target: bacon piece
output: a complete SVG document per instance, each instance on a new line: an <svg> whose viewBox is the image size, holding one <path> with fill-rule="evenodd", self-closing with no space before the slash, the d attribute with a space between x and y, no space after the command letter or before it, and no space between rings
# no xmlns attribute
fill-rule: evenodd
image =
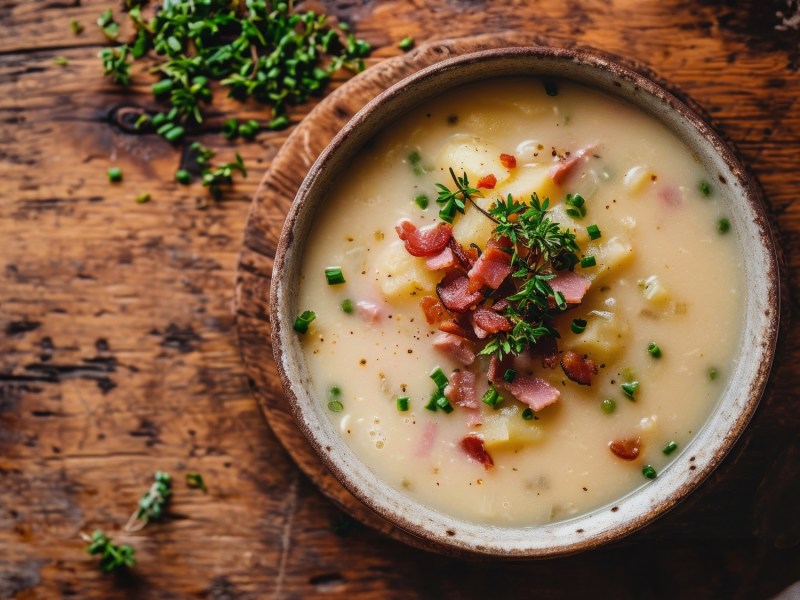
<svg viewBox="0 0 800 600"><path fill-rule="evenodd" d="M356 304L357 314L363 319L369 322L375 323L381 320L383 316L383 310L379 305L365 301L358 301Z"/></svg>
<svg viewBox="0 0 800 600"><path fill-rule="evenodd" d="M415 453L417 458L425 458L431 453L438 431L438 423L428 421L426 424L419 441L419 444Z"/></svg>
<svg viewBox="0 0 800 600"><path fill-rule="evenodd" d="M585 385L590 386L592 375L598 374L598 367L597 363L573 351L565 351L561 358L561 365L564 372L569 379L581 385Z"/></svg>
<svg viewBox="0 0 800 600"><path fill-rule="evenodd" d="M472 339L471 333L457 321L453 319L441 322L439 326L439 330L444 332L462 337L466 339Z"/></svg>
<svg viewBox="0 0 800 600"><path fill-rule="evenodd" d="M420 257L433 256L439 253L447 246L452 235L452 225L445 223L441 223L424 228L417 228L409 219L404 219L397 224L395 228L400 239L404 241L406 250L413 256Z"/></svg>
<svg viewBox="0 0 800 600"><path fill-rule="evenodd" d="M496 355L493 354L490 359L487 374L487 379L491 382L497 385L501 385L504 383L503 376L508 368L510 367L513 357L509 355L504 356L502 360L497 359Z"/></svg>
<svg viewBox="0 0 800 600"><path fill-rule="evenodd" d="M622 440L609 442L609 448L614 455L624 460L631 461L636 459L639 455L641 451L641 439L639 437Z"/></svg>
<svg viewBox="0 0 800 600"><path fill-rule="evenodd" d="M471 341L463 337L448 333L441 332L436 335L433 341L433 347L465 365L469 365L473 363L475 359L474 345Z"/></svg>
<svg viewBox="0 0 800 600"><path fill-rule="evenodd" d="M469 270L474 264L475 260L477 260L477 254L473 259L458 241L451 237L449 244L449 248L453 253L456 259L462 268Z"/></svg>
<svg viewBox="0 0 800 600"><path fill-rule="evenodd" d="M479 189L494 189L497 182L496 177L492 174L490 174L485 176L478 179L476 186Z"/></svg>
<svg viewBox="0 0 800 600"><path fill-rule="evenodd" d="M494 464L492 458L486 450L482 439L473 435L468 435L461 440L460 445L470 459L483 465L486 470L490 469Z"/></svg>
<svg viewBox="0 0 800 600"><path fill-rule="evenodd" d="M441 320L445 316L446 312L443 305L439 302L437 298L433 296L425 296L421 299L420 303L427 322L433 324Z"/></svg>
<svg viewBox="0 0 800 600"><path fill-rule="evenodd" d="M551 167L550 172L550 176L554 183L560 185L573 173L575 169L589 151L592 150L593 146L587 146L587 147L580 149L573 153L567 158L558 164Z"/></svg>
<svg viewBox="0 0 800 600"><path fill-rule="evenodd" d="M500 161L506 169L514 169L517 165L517 161L515 156L510 154L500 153Z"/></svg>
<svg viewBox="0 0 800 600"><path fill-rule="evenodd" d="M441 302L448 310L460 313L464 312L484 298L480 291L471 291L469 288L469 281L467 277L460 273L456 272L450 272L443 279L436 287L437 293Z"/></svg>
<svg viewBox="0 0 800 600"><path fill-rule="evenodd" d="M512 271L510 254L493 245L488 245L486 249L467 274L469 278L470 285L470 289L479 289L485 285L493 289L497 289Z"/></svg>
<svg viewBox="0 0 800 600"><path fill-rule="evenodd" d="M509 300L502 298L495 302L491 307L495 312L499 313L505 310L510 304Z"/></svg>
<svg viewBox="0 0 800 600"><path fill-rule="evenodd" d="M477 409L480 408L475 388L476 380L475 374L469 371L454 370L451 375L448 384L444 390L444 395L452 402L460 407Z"/></svg>
<svg viewBox="0 0 800 600"><path fill-rule="evenodd" d="M449 268L456 264L456 257L450 247L446 246L442 251L435 255L426 258L425 263L427 269L434 271Z"/></svg>
<svg viewBox="0 0 800 600"><path fill-rule="evenodd" d="M591 281L587 278L570 271L564 271L556 274L555 278L548 281L551 288L555 291L561 292L564 296L566 302L570 304L579 304L584 296L591 286Z"/></svg>
<svg viewBox="0 0 800 600"><path fill-rule="evenodd" d="M541 356L541 363L543 368L548 368L553 369L560 364L560 358L556 340L551 337L547 336L539 339L535 347L535 352Z"/></svg>
<svg viewBox="0 0 800 600"><path fill-rule="evenodd" d="M513 328L510 320L490 309L483 307L479 307L469 315L476 335L480 339L484 338L489 334L493 334L502 331L509 331Z"/></svg>
<svg viewBox="0 0 800 600"><path fill-rule="evenodd" d="M559 390L541 378L535 377L529 377L518 374L511 383L504 383L504 387L518 400L528 405L535 412L544 408L557 402L560 396Z"/></svg>

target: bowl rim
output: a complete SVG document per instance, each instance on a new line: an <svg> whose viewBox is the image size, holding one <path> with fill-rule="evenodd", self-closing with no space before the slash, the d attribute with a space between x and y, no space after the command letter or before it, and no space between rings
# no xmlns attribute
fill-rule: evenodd
<svg viewBox="0 0 800 600"><path fill-rule="evenodd" d="M776 250L760 189L731 148L692 108L653 80L628 67L592 51L541 46L525 46L482 50L447 59L429 66L399 81L371 100L350 119L315 161L302 183L289 210L277 246L270 289L270 316L273 351L281 384L299 428L323 463L347 490L378 515L441 551L504 557L551 557L575 553L617 540L643 527L668 511L702 483L727 455L755 412L766 385L775 351L780 314L779 275ZM732 194L731 203L741 200L742 208L752 220L765 270L763 297L765 306L759 343L759 360L746 381L750 384L738 415L727 418L728 430L720 435L712 449L699 461L684 455L684 462L694 462L681 484L669 488L669 495L644 507L632 517L613 519L610 526L589 533L576 525L609 510L610 504L552 524L514 528L529 532L559 531L568 526L574 531L568 541L547 545L508 545L491 539L492 533L507 532L509 527L477 524L452 518L427 507L377 480L378 491L400 497L423 512L423 517L412 517L382 496L376 497L363 481L351 476L352 464L333 451L330 440L319 439L320 429L314 418L320 416L303 401L305 380L296 382L288 362L292 343L298 344L286 307L291 304L291 284L286 282L287 264L301 260L302 248L293 256L296 243L295 229L311 196L320 194L320 180L333 176L329 172L343 146L363 147L364 133L359 143L352 142L353 136L370 124L373 130L379 130L383 106L396 104L416 89L457 70L517 59L552 61L614 78L637 93L641 92L653 102L660 102L695 134L701 145L708 144L714 155L724 163L734 181L724 182L740 189L737 194ZM633 490L613 503L612 514L632 497L658 485L656 481ZM436 94L429 94L383 120L391 122ZM693 445L709 427L718 410L717 406L686 447ZM687 145L689 141L651 110L635 101L636 105L663 123ZM479 78L474 77L447 85L440 93ZM729 388L717 399L719 404L731 394ZM582 85L598 88L597 83L577 80ZM536 71L530 77L548 76ZM611 89L601 89L605 94L614 95ZM680 456L667 467L672 468Z"/></svg>

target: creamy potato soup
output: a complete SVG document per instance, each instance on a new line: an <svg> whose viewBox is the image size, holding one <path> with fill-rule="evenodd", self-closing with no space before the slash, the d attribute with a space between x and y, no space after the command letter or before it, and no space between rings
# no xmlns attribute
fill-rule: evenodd
<svg viewBox="0 0 800 600"><path fill-rule="evenodd" d="M744 286L734 236L724 212L721 187L675 136L643 111L597 91L564 81L519 78L492 80L449 91L408 114L374 140L344 172L317 216L302 262L296 324L317 396L350 447L380 478L428 507L468 521L510 526L556 522L610 503L654 478L684 449L711 411L737 358Z"/></svg>

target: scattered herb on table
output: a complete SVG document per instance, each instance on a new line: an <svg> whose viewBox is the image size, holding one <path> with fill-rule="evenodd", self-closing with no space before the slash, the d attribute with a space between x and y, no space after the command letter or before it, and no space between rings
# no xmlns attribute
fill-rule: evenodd
<svg viewBox="0 0 800 600"><path fill-rule="evenodd" d="M104 572L109 573L124 567L132 567L136 564L134 548L129 545L117 545L101 530L97 530L92 533L91 537L82 533L82 537L88 544L86 548L87 553L91 555L100 555L100 567Z"/></svg>
<svg viewBox="0 0 800 600"><path fill-rule="evenodd" d="M139 501L137 510L132 515L125 527L125 531L136 531L140 530L146 526L148 522L160 519L164 511L167 502L172 493L171 488L171 479L170 475L163 471L159 471L154 474L154 481L150 488Z"/></svg>
<svg viewBox="0 0 800 600"><path fill-rule="evenodd" d="M406 51L410 50L415 45L415 41L411 36L406 36L399 42L398 46L400 50Z"/></svg>
<svg viewBox="0 0 800 600"><path fill-rule="evenodd" d="M55 57L54 61L56 65L64 67L69 65L69 62L67 58L63 56L58 56L56 57Z"/></svg>
<svg viewBox="0 0 800 600"><path fill-rule="evenodd" d="M121 169L117 167L112 167L107 170L107 175L109 182L114 183L121 182L123 178L123 174Z"/></svg>
<svg viewBox="0 0 800 600"><path fill-rule="evenodd" d="M136 203L141 204L148 203L151 199L151 195L148 193L143 193L138 195L137 195L135 199Z"/></svg>
<svg viewBox="0 0 800 600"><path fill-rule="evenodd" d="M74 35L79 35L84 31L84 27L81 23L76 20L71 20L70 25L71 29Z"/></svg>
<svg viewBox="0 0 800 600"><path fill-rule="evenodd" d="M186 483L190 488L199 489L204 493L208 491L203 478L202 474L198 473L187 473L185 476Z"/></svg>

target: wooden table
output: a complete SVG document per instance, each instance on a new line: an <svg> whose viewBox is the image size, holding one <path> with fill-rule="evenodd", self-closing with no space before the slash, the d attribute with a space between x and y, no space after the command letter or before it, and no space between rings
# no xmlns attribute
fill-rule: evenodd
<svg viewBox="0 0 800 600"><path fill-rule="evenodd" d="M613 598L711 597L766 598L800 578L800 410L800 327L788 318L798 307L800 251L800 31L777 29L784 1L542 2L455 0L326 1L306 4L347 21L376 48L368 65L399 54L396 43L407 34L422 42L481 33L525 31L542 43L596 47L640 60L701 103L721 132L735 144L764 187L784 259L782 335L768 390L750 428L720 469L678 509L622 543L596 552L545 562L465 562L412 549L348 519L301 474L267 426L250 391L238 351L231 303L242 229L259 180L290 131L261 133L254 143L224 141L219 128L228 117L267 119L262 107L218 101L198 138L226 160L239 150L252 174L217 203L198 209L207 196L201 186L181 187L172 180L184 152L153 135L138 135L125 126L126 107L155 108L144 67L134 70L134 85L127 92L102 78L97 52L106 42L93 23L110 1L57 2L0 0L0 505L0 598L111 597L181 598L440 597L575 597L588 590ZM138 564L128 575L105 576L84 552L79 533L99 528L136 548ZM121 529L157 469L175 476L175 493L166 519L132 535ZM208 485L208 495L185 487L183 475L201 471ZM104 173L112 164L123 168L124 181L111 186ZM295 124L313 107L310 103L291 112ZM75 18L87 29L74 36L68 23ZM153 196L147 205L133 201L143 191Z"/></svg>

